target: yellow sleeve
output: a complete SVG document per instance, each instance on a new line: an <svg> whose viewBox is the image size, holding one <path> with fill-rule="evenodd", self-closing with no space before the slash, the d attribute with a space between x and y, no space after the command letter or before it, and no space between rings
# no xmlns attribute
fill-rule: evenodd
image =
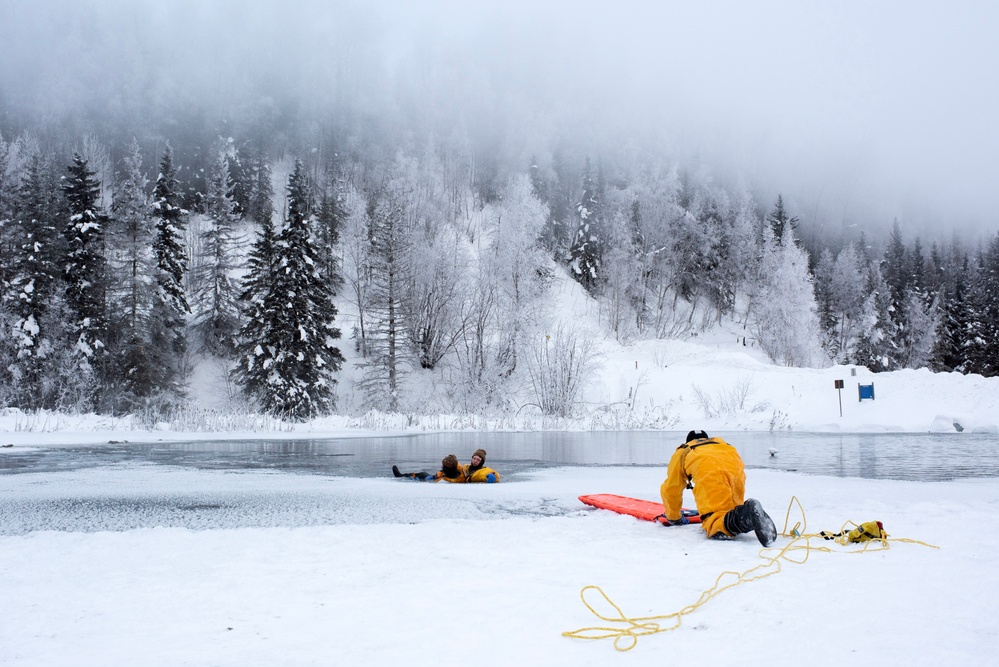
<svg viewBox="0 0 999 667"><path fill-rule="evenodd" d="M494 475L493 482L500 482L500 476L498 472L488 467L482 467L470 476L467 481L471 483L485 483L489 482L488 476L491 474Z"/></svg>
<svg viewBox="0 0 999 667"><path fill-rule="evenodd" d="M687 483L686 475L683 466L685 454L689 450L679 447L674 453L668 465L667 476L660 488L660 492L666 516L671 521L676 521L680 519L683 499L683 491Z"/></svg>

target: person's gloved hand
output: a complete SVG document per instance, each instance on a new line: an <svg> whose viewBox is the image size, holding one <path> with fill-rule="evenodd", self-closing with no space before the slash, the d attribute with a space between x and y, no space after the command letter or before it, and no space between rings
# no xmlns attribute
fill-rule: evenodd
<svg viewBox="0 0 999 667"><path fill-rule="evenodd" d="M496 476L494 473L489 473L486 477L486 482L489 483L494 483L497 481Z"/></svg>

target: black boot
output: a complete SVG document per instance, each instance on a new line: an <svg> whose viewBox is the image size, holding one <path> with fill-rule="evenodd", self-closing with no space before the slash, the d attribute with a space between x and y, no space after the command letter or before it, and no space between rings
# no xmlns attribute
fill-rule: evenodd
<svg viewBox="0 0 999 667"><path fill-rule="evenodd" d="M729 511L724 518L724 525L726 530L734 535L754 531L761 544L765 547L772 545L776 538L777 531L772 519L767 515L759 501L754 499L747 499L743 504Z"/></svg>
<svg viewBox="0 0 999 667"><path fill-rule="evenodd" d="M431 474L424 471L403 473L398 469L397 465L393 465L392 470L395 477L407 477L414 480L424 481L432 476Z"/></svg>

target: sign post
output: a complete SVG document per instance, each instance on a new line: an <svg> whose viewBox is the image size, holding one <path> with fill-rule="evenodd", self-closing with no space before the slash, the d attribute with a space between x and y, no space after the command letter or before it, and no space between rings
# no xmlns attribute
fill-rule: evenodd
<svg viewBox="0 0 999 667"><path fill-rule="evenodd" d="M839 398L839 407L840 417L844 416L843 415L842 408L842 390L844 387L844 380L835 380L834 385L838 392Z"/></svg>

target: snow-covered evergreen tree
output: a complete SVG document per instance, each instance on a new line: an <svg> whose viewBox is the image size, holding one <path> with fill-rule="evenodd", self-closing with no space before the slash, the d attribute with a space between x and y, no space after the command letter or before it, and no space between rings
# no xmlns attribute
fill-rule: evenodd
<svg viewBox="0 0 999 667"><path fill-rule="evenodd" d="M65 201L59 188L59 180L51 160L33 146L26 159L14 209L14 230L10 279L6 301L13 327L7 354L14 361L4 370L13 392L14 405L28 409L69 407L89 398L88 387L81 385L78 371L71 366L64 322L67 318L61 280L61 262L65 254L65 242L57 227L67 217Z"/></svg>
<svg viewBox="0 0 999 667"><path fill-rule="evenodd" d="M901 329L901 366L907 368L924 368L932 365L940 321L940 299L929 290L926 280L926 262L918 236L908 252L906 267L906 282L899 311L904 314L904 325Z"/></svg>
<svg viewBox="0 0 999 667"><path fill-rule="evenodd" d="M790 215L787 211L784 204L782 195L779 194L774 209L768 216L766 220L770 227L771 232L778 243L782 243L785 236L785 230L795 231L798 226L798 217Z"/></svg>
<svg viewBox="0 0 999 667"><path fill-rule="evenodd" d="M987 377L999 376L999 233L990 240L986 249L978 257L969 318L964 346L965 359L964 372L977 373Z"/></svg>
<svg viewBox="0 0 999 667"><path fill-rule="evenodd" d="M601 237L601 211L597 184L591 174L589 159L587 159L582 178L583 194L576 208L578 223L569 254L569 265L572 276L591 293L596 292L601 275L601 259L604 241Z"/></svg>
<svg viewBox="0 0 999 667"><path fill-rule="evenodd" d="M715 310L717 323L725 315L734 312L736 295L753 261L753 255L749 249L753 248L755 216L752 212L754 205L748 194L744 193L738 210L733 210L727 192L708 180L700 186L694 196L690 208L700 228L696 236L701 242L701 246L691 248L692 254L687 259L694 268L692 275L695 284L691 291L695 301L698 296L704 296Z"/></svg>
<svg viewBox="0 0 999 667"><path fill-rule="evenodd" d="M833 275L835 260L830 248L823 248L820 252L819 256L815 263L814 278L814 286L819 320L822 333L822 344L831 358L836 359L838 342L834 333L836 324L832 310L831 295L831 279Z"/></svg>
<svg viewBox="0 0 999 667"><path fill-rule="evenodd" d="M936 299L929 298L918 291L910 291L907 298L906 309L908 316L908 328L903 340L905 356L903 362L904 368L929 368L933 363L939 324L938 303Z"/></svg>
<svg viewBox="0 0 999 667"><path fill-rule="evenodd" d="M890 289L896 310L907 292L911 281L911 264L901 232L900 225L896 218L893 223L888 242L881 261L881 273Z"/></svg>
<svg viewBox="0 0 999 667"><path fill-rule="evenodd" d="M68 206L68 218L63 230L66 246L62 269L65 286L65 298L70 318L69 333L73 340L70 347L74 350L80 371L85 376L97 375L93 382L103 382L108 374L106 345L107 331L106 305L107 273L105 238L106 215L97 207L101 186L85 159L76 153L62 187Z"/></svg>
<svg viewBox="0 0 999 667"><path fill-rule="evenodd" d="M12 172L11 155L14 150L13 145L4 140L2 132L0 132L0 295L6 293L13 263L13 256L12 252L14 229L14 210L16 199L16 174ZM4 307L0 302L0 308Z"/></svg>
<svg viewBox="0 0 999 667"><path fill-rule="evenodd" d="M865 291L866 295L858 334L857 345L851 362L868 368L877 372L891 370L898 367L899 352L898 347L898 328L893 318L894 309L890 286L885 280L877 263L872 263L869 267Z"/></svg>
<svg viewBox="0 0 999 667"><path fill-rule="evenodd" d="M245 211L245 216L260 225L269 224L273 225L272 219L274 211L273 199L274 195L271 179L271 169L265 154L255 152L252 156L249 171L252 178L248 200Z"/></svg>
<svg viewBox="0 0 999 667"><path fill-rule="evenodd" d="M341 233L347 213L344 202L346 184L332 174L321 189L319 205L315 217L316 243L319 254L319 268L322 279L328 283L334 291L340 291L344 282L338 249Z"/></svg>
<svg viewBox="0 0 999 667"><path fill-rule="evenodd" d="M168 143L163 155L153 194L152 207L155 224L153 247L156 259L156 273L157 289L151 315L151 345L163 352L163 383L159 389L180 393L186 378L186 361L187 351L186 318L190 311L184 288L184 276L187 270L187 256L183 242L188 212L181 207L181 196L172 157L173 153Z"/></svg>
<svg viewBox="0 0 999 667"><path fill-rule="evenodd" d="M187 270L187 256L181 239L186 228L187 211L181 207L181 196L172 157L172 150L168 144L160 163L160 171L154 188L152 206L156 220L156 234L153 246L156 253L157 264L160 274L158 278L160 288L169 304L180 318L190 311L183 285L184 274Z"/></svg>
<svg viewBox="0 0 999 667"><path fill-rule="evenodd" d="M938 285L936 293L939 304L939 325L934 354L934 370L963 372L967 362L965 346L972 318L971 289L974 280L973 267L967 253L955 242L949 248L945 255L935 251L931 253L931 263L937 276L934 282Z"/></svg>
<svg viewBox="0 0 999 667"><path fill-rule="evenodd" d="M236 268L234 227L237 221L236 208L232 192L233 183L229 173L229 164L225 152L219 147L209 170L204 202L207 224L201 235L201 254L197 273L199 289L195 294L196 312L194 320L194 327L204 349L213 354L224 357L233 354L235 347L235 337L239 327L239 308L237 302L237 288L233 275Z"/></svg>
<svg viewBox="0 0 999 667"><path fill-rule="evenodd" d="M261 341L265 340L268 322L265 310L265 301L273 289L274 271L276 260L276 233L273 222L273 195L270 166L263 154L256 152L251 154L249 170L252 177L245 215L260 226L256 238L248 254L246 272L242 280L239 304L242 315L242 325L236 337L237 366L232 371L233 377L246 396L257 397L267 392L267 374L260 364L256 363Z"/></svg>
<svg viewBox="0 0 999 667"><path fill-rule="evenodd" d="M694 306L688 311L691 318L700 298L708 295L715 303L725 303L728 290L724 280L725 232L723 225L723 212L728 204L719 200L720 195L706 171L702 170L695 174L684 174L678 196L679 211L668 221L669 233L668 260L672 266L670 273L674 311L680 299Z"/></svg>
<svg viewBox="0 0 999 667"><path fill-rule="evenodd" d="M337 310L332 301L332 291L319 275L317 253L310 229L312 205L308 181L301 162L297 161L288 182L287 225L277 237L274 244L275 254L270 289L264 298L259 338L251 353L240 360L239 377L244 379L244 388L268 412L293 419L305 419L331 412L335 407L335 373L342 367L343 357L335 343L341 333L334 325Z"/></svg>
<svg viewBox="0 0 999 667"><path fill-rule="evenodd" d="M892 331L888 370L902 368L921 368L930 364L938 327L937 302L926 290L924 263L920 241L916 239L911 250L904 244L899 223L896 219L879 266L892 303L889 310Z"/></svg>
<svg viewBox="0 0 999 667"><path fill-rule="evenodd" d="M267 339L269 322L265 302L273 288L276 259L276 235L270 214L263 217L259 233L247 257L247 272L243 279L239 300L243 321L236 343L237 365L233 370L233 377L246 396L253 397L263 396L268 390L267 382L269 373L262 363L257 362L266 353L261 343Z"/></svg>
<svg viewBox="0 0 999 667"><path fill-rule="evenodd" d="M227 166L232 181L231 196L233 201L234 213L238 219L243 219L249 217L250 198L253 194L256 176L254 170L255 165L254 152L249 146L245 145L231 151L231 154L227 155Z"/></svg>
<svg viewBox="0 0 999 667"><path fill-rule="evenodd" d="M153 250L154 231L146 179L142 172L142 156L137 142L133 140L129 145L113 190L110 226L111 250L109 261L112 278L109 282L109 299L111 306L109 333L109 345L116 370L108 382L115 387L120 387L121 399L126 406L135 401L149 396L159 389L169 384L164 374L167 366L164 356L168 351L153 348L151 334L151 316L156 296L156 260ZM109 387L105 391L116 392Z"/></svg>

